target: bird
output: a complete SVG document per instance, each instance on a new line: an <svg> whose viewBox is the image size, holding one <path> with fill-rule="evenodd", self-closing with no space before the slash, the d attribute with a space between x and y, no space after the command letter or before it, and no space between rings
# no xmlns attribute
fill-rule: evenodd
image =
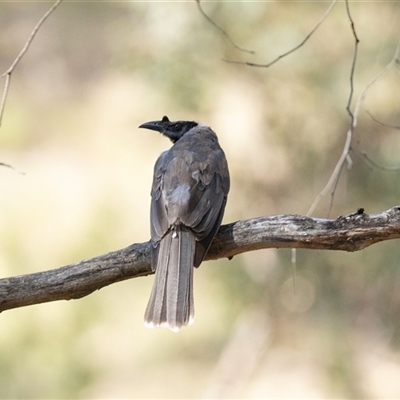
<svg viewBox="0 0 400 400"><path fill-rule="evenodd" d="M151 268L155 275L150 297L145 313L145 325L149 327L167 327L176 332L184 326L191 324L194 318L193 273L194 269L200 266L221 224L230 187L230 178L226 156L220 145L216 134L209 126L192 121L171 121L165 116L159 121L152 121L141 124L139 128L157 131L171 140L173 144L169 150L163 152L158 158L155 164L151 193L150 220L151 240Z"/></svg>

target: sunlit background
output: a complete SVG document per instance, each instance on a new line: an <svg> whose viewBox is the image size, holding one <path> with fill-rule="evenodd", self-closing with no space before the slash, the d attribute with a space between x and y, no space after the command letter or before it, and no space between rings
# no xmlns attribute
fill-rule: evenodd
<svg viewBox="0 0 400 400"><path fill-rule="evenodd" d="M200 14L195 2L64 2L45 23L13 75L0 134L0 162L10 164L24 174L0 167L0 277L7 277L55 268L149 240L149 197L154 161L171 144L157 133L136 128L142 123L168 115L171 120L188 119L209 124L217 133L228 158L232 182L224 222L271 214L305 214L328 180L343 148L350 119L346 111L350 90L350 73L354 52L354 41L344 2L338 3L322 26L303 47L267 69L228 63L222 59L267 63L299 44L320 20L330 3L280 2L204 2L203 8L240 46L256 52L255 56L238 50ZM0 315L0 398L258 398L262 397L347 398L400 398L400 242L380 243L357 253L298 250L295 280L290 250L265 250L203 264L195 273L196 323L178 333L143 328L143 315L154 277L140 278L114 284L80 300L56 302L7 311ZM353 147L384 167L400 166L400 132L373 121L366 111L384 123L400 125L400 72L397 66L370 88L361 111ZM400 2L350 2L350 8L360 42L354 78L355 97L393 58L399 38ZM400 204L400 172L390 172L368 165L352 151L352 168L343 170L334 198L330 217L348 214L363 206L367 213L376 213ZM52 3L0 2L0 73L5 72L19 53L35 25ZM328 217L330 195L322 201L312 216Z"/></svg>

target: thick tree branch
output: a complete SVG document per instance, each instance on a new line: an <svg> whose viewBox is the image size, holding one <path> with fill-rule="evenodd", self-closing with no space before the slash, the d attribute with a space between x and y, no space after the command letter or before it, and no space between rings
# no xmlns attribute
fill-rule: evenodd
<svg viewBox="0 0 400 400"><path fill-rule="evenodd" d="M232 223L221 227L207 255L206 260L232 257L238 254L254 250L270 248L299 248L329 250L358 251L380 241L400 238L400 205L382 213L371 215L365 214L362 209L353 214L333 220L313 218L297 215L278 215L261 217ZM111 284L128 279L152 274L150 266L150 242L132 245L123 249L56 269L32 274L0 279L0 312L9 309L58 300L78 299Z"/></svg>

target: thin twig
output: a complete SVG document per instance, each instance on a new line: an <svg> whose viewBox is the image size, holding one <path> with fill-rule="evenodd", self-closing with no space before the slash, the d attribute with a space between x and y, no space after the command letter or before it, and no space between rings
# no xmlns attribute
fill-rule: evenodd
<svg viewBox="0 0 400 400"><path fill-rule="evenodd" d="M351 163L352 163L349 153L351 146L354 131L356 124L356 115L350 110L354 92L354 76L357 59L359 40L355 28L354 22L351 16L348 0L345 0L346 10L350 23L355 43L354 51L350 75L350 92L346 108L351 120L350 127L347 133L346 141L341 155L328 182L324 188L315 199L307 213L308 217L312 214L322 198L326 196L328 192L332 189L331 198L328 214L329 216L333 205L335 193L342 169L346 160Z"/></svg>
<svg viewBox="0 0 400 400"><path fill-rule="evenodd" d="M365 87L361 93L356 104L354 115L354 124L356 125L361 106L366 96L368 91L376 82L382 78L389 72L397 65L400 64L400 41L399 41L394 55L392 59L387 66L378 73ZM359 154L365 160L369 162L373 166L382 170L389 171L395 171L399 170L398 167L385 167L378 164L371 159L367 155L364 151L361 152L353 148L352 150L357 154Z"/></svg>
<svg viewBox="0 0 400 400"><path fill-rule="evenodd" d="M344 164L344 162L342 162L338 171L337 175L335 179L331 193L331 197L328 211L327 216L329 218L333 207L335 194L340 178L341 174ZM347 159L349 157L348 153L347 155Z"/></svg>
<svg viewBox="0 0 400 400"><path fill-rule="evenodd" d="M369 89L380 79L398 64L400 63L400 42L399 40L394 56L387 66L382 70L366 85L360 94L356 103L352 119L351 127L347 133L347 137L342 154L328 182L324 188L316 198L307 213L307 217L311 215L322 198L326 196L335 181L335 179L340 173L342 166L349 155L349 151L352 150L357 154L359 153L355 149L351 147L353 132L357 124L360 111L363 102ZM365 153L359 154L371 163L370 164L384 170L392 171L396 171L398 167L387 168L380 166L367 157ZM354 72L353 67L351 72Z"/></svg>
<svg viewBox="0 0 400 400"><path fill-rule="evenodd" d="M365 87L361 93L356 104L354 115L354 126L356 126L358 117L362 104L365 99L367 93L371 86L372 86L398 64L400 63L400 40L399 42L394 55L392 59L387 66L376 75Z"/></svg>
<svg viewBox="0 0 400 400"><path fill-rule="evenodd" d="M3 92L2 99L0 107L0 127L1 127L3 116L4 111L7 97L9 89L11 77L11 73L9 73L5 75L5 83Z"/></svg>
<svg viewBox="0 0 400 400"><path fill-rule="evenodd" d="M350 129L347 133L346 141L341 155L337 163L331 176L323 190L318 194L306 215L309 216L313 213L317 205L318 205L322 198L326 196L334 184L337 178L341 171L343 165L347 157L351 145L352 133Z"/></svg>
<svg viewBox="0 0 400 400"><path fill-rule="evenodd" d="M362 154L357 150L353 147L351 149L356 156L359 157L366 167L372 172L374 169L373 170L373 165L366 160L366 159L363 154Z"/></svg>
<svg viewBox="0 0 400 400"><path fill-rule="evenodd" d="M200 12L206 20L222 33L235 48L243 52L254 54L255 52L251 50L246 49L242 47L241 47L235 43L224 29L223 29L212 20L204 11L201 6L200 1L201 0L195 0L197 4L198 8Z"/></svg>
<svg viewBox="0 0 400 400"><path fill-rule="evenodd" d="M42 17L34 28L29 37L23 48L7 71L0 76L5 76L6 78L0 109L0 127L1 125L6 101L10 85L11 76L16 67L29 48L31 43L32 42L41 26L46 20L60 4L64 0L57 0L49 10Z"/></svg>
<svg viewBox="0 0 400 400"><path fill-rule="evenodd" d="M346 109L351 119L351 130L353 131L355 126L354 123L354 115L351 109L351 105L353 97L354 91L354 78L355 68L357 60L358 48L359 40L355 28L354 22L351 15L348 0L345 1L346 6L346 10L350 23L355 42L354 54L352 62L351 70L350 75L350 92L348 102Z"/></svg>
<svg viewBox="0 0 400 400"><path fill-rule="evenodd" d="M400 171L400 167L386 167L381 165L377 163L368 156L366 152L361 152L360 155L362 157L369 163L373 166L381 170L386 171L393 172ZM358 154L358 152L355 153Z"/></svg>
<svg viewBox="0 0 400 400"><path fill-rule="evenodd" d="M400 125L396 125L387 123L385 123L377 119L368 111L366 111L367 113L373 121L383 126L391 129L400 130Z"/></svg>
<svg viewBox="0 0 400 400"><path fill-rule="evenodd" d="M327 10L316 25L306 37L305 37L301 43L285 53L282 54L272 61L266 64L262 64L249 62L245 62L232 60L223 59L223 61L230 63L246 65L246 66L266 68L270 67L281 59L289 55L294 52L300 48L305 44L321 25L330 13L335 5L337 4L338 0L333 0L333 1Z"/></svg>
<svg viewBox="0 0 400 400"><path fill-rule="evenodd" d="M0 166L12 169L14 171L19 174L24 175L25 175L25 173L17 169L11 165L3 162L0 162Z"/></svg>

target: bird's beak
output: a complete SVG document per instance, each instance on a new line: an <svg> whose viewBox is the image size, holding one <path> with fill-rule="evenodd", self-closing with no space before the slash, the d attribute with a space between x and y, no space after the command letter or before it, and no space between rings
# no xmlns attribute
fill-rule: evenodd
<svg viewBox="0 0 400 400"><path fill-rule="evenodd" d="M163 121L149 121L151 122L147 122L140 125L139 128L142 128L156 131L161 132L163 131L164 127Z"/></svg>

